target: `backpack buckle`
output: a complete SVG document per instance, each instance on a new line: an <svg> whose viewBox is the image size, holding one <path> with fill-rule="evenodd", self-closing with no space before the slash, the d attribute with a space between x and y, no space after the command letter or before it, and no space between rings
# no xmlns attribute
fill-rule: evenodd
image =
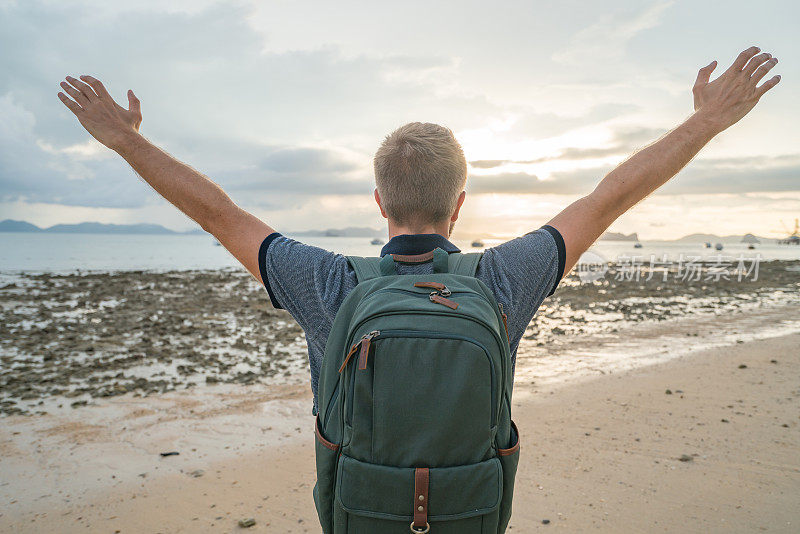
<svg viewBox="0 0 800 534"><path fill-rule="evenodd" d="M430 530L430 526L428 522L426 522L424 527L421 529L417 527L414 526L414 522L412 521L410 525L410 530L412 533L423 534L427 534Z"/></svg>

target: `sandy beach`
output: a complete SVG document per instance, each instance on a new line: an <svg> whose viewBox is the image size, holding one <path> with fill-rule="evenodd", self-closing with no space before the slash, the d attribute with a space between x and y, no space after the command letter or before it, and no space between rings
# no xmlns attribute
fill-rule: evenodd
<svg viewBox="0 0 800 534"><path fill-rule="evenodd" d="M522 459L516 487L512 533L540 530L628 532L796 532L800 523L800 332L751 340L735 339L711 348L681 351L659 361L650 358L628 368L607 367L573 375L569 380L536 379L536 365L515 386L514 417L522 431ZM120 395L58 415L5 417L0 432L0 503L0 532L242 532L238 520L252 517L257 521L247 532L319 532L310 492L314 481L313 436L309 394L306 384L279 386L222 384L143 397ZM748 335L751 313L735 313L704 325L692 320L670 323L671 334L709 336L722 325L741 337ZM797 306L761 311L760 322L774 322L800 310ZM646 325L636 325L627 334L645 337ZM162 458L161 452L180 452Z"/></svg>

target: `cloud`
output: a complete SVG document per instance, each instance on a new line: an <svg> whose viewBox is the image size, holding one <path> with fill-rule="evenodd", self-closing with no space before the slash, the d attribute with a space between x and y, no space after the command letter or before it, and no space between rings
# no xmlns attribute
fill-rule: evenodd
<svg viewBox="0 0 800 534"><path fill-rule="evenodd" d="M246 193L248 198L274 202L273 190L292 198L369 193L372 180L370 155L383 135L399 124L397 111L411 100L415 117L434 117L457 128L466 107L473 112L468 120L480 121L498 108L475 96L437 96L436 70L457 68L451 58L400 56L373 58L362 56L344 57L332 48L264 54L263 37L248 24L249 6L239 3L154 13L154 9L96 10L84 6L25 2L0 9L0 67L7 75L0 78L5 134L0 137L0 200L9 201L51 202L78 206L137 207L156 201L154 193L137 179L121 158L93 142L54 95L64 74L92 73L103 79L112 94L124 103L125 88L134 88L143 104L143 133L172 154L212 177L235 198ZM444 97L458 121L442 115Z"/></svg>
<svg viewBox="0 0 800 534"><path fill-rule="evenodd" d="M772 157L756 157L701 159L691 163L673 179L660 189L658 193L670 195L723 193L728 194L800 191L800 153ZM525 173L505 172L470 176L467 186L471 193L556 194L584 195L588 193L613 169L613 165L601 166L554 172L546 179L541 179L534 175ZM631 139L641 138L635 135Z"/></svg>
<svg viewBox="0 0 800 534"><path fill-rule="evenodd" d="M713 9L667 2L552 4L515 0L500 9L487 10L481 2L405 2L401 8L346 0L338 3L256 2L252 0L193 0L128 2L33 0L0 3L0 201L70 205L69 212L113 210L139 218L150 209L172 210L118 156L94 143L54 95L64 74L94 73L123 102L126 88L133 88L143 102L143 135L219 183L234 199L278 224L304 228L301 217L359 225L357 217L373 208L369 195L373 185L370 158L384 134L413 119L451 126L473 156L470 190L476 193L563 193L565 198L588 192L616 162L664 133L650 127L683 117L692 99L688 89L696 66L708 56L723 59L736 38L753 29L770 31L776 49L791 47L793 32L783 19L768 23L724 12L724 33L706 26ZM795 164L787 158L702 159L695 162L664 190L703 191L754 190L797 191ZM709 156L794 152L797 137L788 119L797 108L791 85L778 90L741 126L708 149ZM683 34L709 36L701 43L671 38ZM795 80L786 61L784 85ZM623 130L619 123L643 125Z"/></svg>
<svg viewBox="0 0 800 534"><path fill-rule="evenodd" d="M800 154L789 154L775 157L754 157L707 159L694 161L672 181L663 188L663 193L667 194L684 193L688 194L769 192L800 191Z"/></svg>
<svg viewBox="0 0 800 534"><path fill-rule="evenodd" d="M655 3L643 11L627 18L616 18L612 15L601 16L598 21L579 31L574 35L569 46L565 50L554 53L551 58L557 62L572 64L587 64L618 59L623 56L628 43L639 34L658 25L667 9L673 5L673 1Z"/></svg>
<svg viewBox="0 0 800 534"><path fill-rule="evenodd" d="M554 173L549 179L541 179L536 175L518 172L511 172L483 175L472 175L468 178L467 191L472 194L492 193L509 194L558 194L579 195L589 193L605 174L595 169L589 169L564 173Z"/></svg>
<svg viewBox="0 0 800 534"><path fill-rule="evenodd" d="M334 173L348 172L359 168L356 163L348 160L331 150L303 147L293 147L291 148L279 148L267 155L261 162L260 167L265 170L281 173L329 172Z"/></svg>
<svg viewBox="0 0 800 534"><path fill-rule="evenodd" d="M640 148L656 140L665 133L662 129L643 127L629 127L617 127L613 132L610 144L604 147L566 147L561 149L553 155L529 160L475 160L468 163L475 169L489 169L511 164L533 164L556 160L571 161L602 158L610 156L623 156L631 154Z"/></svg>

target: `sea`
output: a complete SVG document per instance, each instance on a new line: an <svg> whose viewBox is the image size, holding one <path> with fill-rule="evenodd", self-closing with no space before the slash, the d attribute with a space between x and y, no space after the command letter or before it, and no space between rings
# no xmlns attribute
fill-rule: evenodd
<svg viewBox="0 0 800 534"><path fill-rule="evenodd" d="M239 267L238 262L209 235L177 235L14 233L0 233L0 273L25 272L125 271L130 270L163 271L212 270ZM609 262L648 261L652 256L659 260L701 259L713 261L721 256L723 259L800 260L800 246L781 245L771 240L760 243L752 251L743 243L722 241L723 251L705 247L703 243L690 243L675 241L641 241L642 248L634 248L634 243L629 241L598 241L590 250ZM347 255L377 256L382 246L370 244L370 237L297 237L304 243ZM473 247L471 241L454 239L454 243L465 252L481 251L484 247ZM502 243L501 239L486 239L483 245L490 247Z"/></svg>

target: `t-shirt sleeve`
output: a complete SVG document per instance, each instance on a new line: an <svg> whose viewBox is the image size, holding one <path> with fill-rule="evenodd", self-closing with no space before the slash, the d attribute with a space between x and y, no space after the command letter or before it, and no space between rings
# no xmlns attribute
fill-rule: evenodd
<svg viewBox="0 0 800 534"><path fill-rule="evenodd" d="M565 250L563 238L556 228L547 225L539 229L494 247L485 250L478 269L478 277L484 279L495 294L499 302L504 303L509 320L509 334L512 340L520 338L545 298L553 294L564 273L565 261Z"/></svg>
<svg viewBox="0 0 800 534"><path fill-rule="evenodd" d="M305 244L274 232L265 238L259 249L259 267L261 276L272 304L275 308L287 310L307 333L318 328L322 323L331 324L341 303L346 295L356 284L356 278L345 256L317 247Z"/></svg>

